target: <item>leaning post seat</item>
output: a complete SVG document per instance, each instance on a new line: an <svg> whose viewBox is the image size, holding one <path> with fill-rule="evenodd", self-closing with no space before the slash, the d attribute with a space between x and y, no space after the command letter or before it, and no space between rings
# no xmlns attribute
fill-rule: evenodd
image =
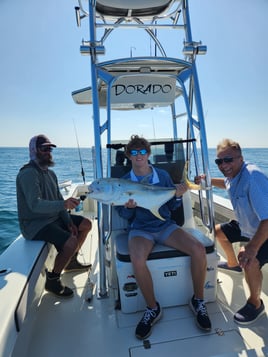
<svg viewBox="0 0 268 357"><path fill-rule="evenodd" d="M178 0L124 0L96 0L96 9L97 13L105 17L111 17L115 18L124 17L136 17L140 18L143 17L164 16L166 13L174 3L178 2Z"/></svg>
<svg viewBox="0 0 268 357"><path fill-rule="evenodd" d="M168 307L188 304L193 292L191 272L191 264L190 257L183 253L174 249L158 244L156 244L148 258L147 263L152 275L157 300L161 302L161 307ZM117 213L114 207L112 209L112 224L117 224L118 229L113 229L111 235L111 240L115 242L115 261L118 284L120 304L123 313L131 313L146 309L146 303L137 284L130 259L128 248L128 235L124 220ZM205 235L200 231L194 228L183 228L188 232L195 236L199 241L203 243L206 249L207 259L207 271L204 289L204 297L207 302L213 302L216 298L217 276L217 268L218 256L215 250L213 242Z"/></svg>
<svg viewBox="0 0 268 357"><path fill-rule="evenodd" d="M190 263L190 257L183 253L174 249L158 244L156 244L148 258L147 263L152 275L154 283L156 297L161 302L161 306L166 307L187 304L193 293ZM146 304L137 284L134 275L128 249L128 244L127 221L119 216L115 207L112 207L111 218L111 239L115 244L115 260L121 308L122 312L129 313L144 310ZM218 256L215 250L214 241L210 239L199 230L195 228L192 211L190 192L188 190L183 196L183 204L176 214L175 220L180 226L199 240L205 246L207 257L207 273L204 294L206 301L215 301L216 297L217 271L217 266ZM154 163L154 166L167 170L175 183L180 182L184 165L184 161L174 162L163 161L163 157L160 162ZM120 165L116 164L112 167L111 173L113 177L121 177L132 168L128 165L124 165L124 159Z"/></svg>

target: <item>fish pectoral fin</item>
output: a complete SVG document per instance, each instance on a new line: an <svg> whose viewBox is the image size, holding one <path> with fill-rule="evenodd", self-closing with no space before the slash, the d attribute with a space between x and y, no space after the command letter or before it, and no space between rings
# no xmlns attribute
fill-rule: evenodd
<svg viewBox="0 0 268 357"><path fill-rule="evenodd" d="M154 207L150 209L151 213L161 220L164 221L166 220L159 214L158 207Z"/></svg>

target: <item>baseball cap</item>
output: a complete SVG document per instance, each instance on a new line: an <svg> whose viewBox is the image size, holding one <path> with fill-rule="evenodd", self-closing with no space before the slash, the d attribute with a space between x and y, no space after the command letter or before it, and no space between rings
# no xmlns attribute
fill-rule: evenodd
<svg viewBox="0 0 268 357"><path fill-rule="evenodd" d="M36 148L48 146L52 147L56 147L56 145L52 143L51 142L45 135L38 135L36 138Z"/></svg>

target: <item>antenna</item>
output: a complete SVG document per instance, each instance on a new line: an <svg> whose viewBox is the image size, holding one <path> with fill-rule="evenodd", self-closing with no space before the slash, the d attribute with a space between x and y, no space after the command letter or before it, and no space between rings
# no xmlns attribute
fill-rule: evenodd
<svg viewBox="0 0 268 357"><path fill-rule="evenodd" d="M130 48L130 56L132 59L133 55L133 50L136 50L136 47L132 46Z"/></svg>

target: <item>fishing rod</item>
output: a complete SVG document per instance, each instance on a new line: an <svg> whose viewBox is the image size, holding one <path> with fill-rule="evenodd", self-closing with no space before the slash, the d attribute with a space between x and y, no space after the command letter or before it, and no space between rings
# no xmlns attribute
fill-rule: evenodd
<svg viewBox="0 0 268 357"><path fill-rule="evenodd" d="M82 174L84 184L86 183L85 178L85 174L84 172L82 160L80 148L78 138L77 132L74 120L73 118L73 122L75 133L77 144L79 156L81 168L81 176Z"/></svg>

